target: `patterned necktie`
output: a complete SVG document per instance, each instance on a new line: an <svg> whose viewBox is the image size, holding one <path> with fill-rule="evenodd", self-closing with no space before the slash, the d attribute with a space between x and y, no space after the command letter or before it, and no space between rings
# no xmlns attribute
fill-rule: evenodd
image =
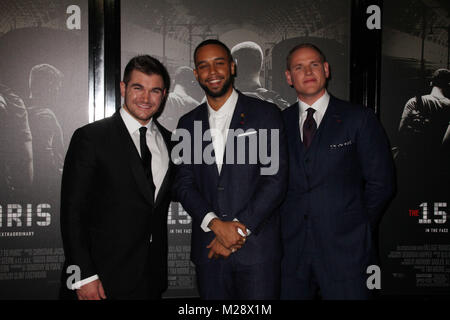
<svg viewBox="0 0 450 320"><path fill-rule="evenodd" d="M141 127L140 129L139 127L140 135L140 144L142 163L148 180L152 189L153 193L155 192L155 186L153 180L151 165L152 156L150 151L147 145L146 138L147 127Z"/></svg>
<svg viewBox="0 0 450 320"><path fill-rule="evenodd" d="M315 109L311 108L309 108L305 111L307 111L307 116L305 121L303 125L303 143L306 149L308 149L311 144L312 141L315 133L317 129L317 125L313 117L313 115L315 111Z"/></svg>

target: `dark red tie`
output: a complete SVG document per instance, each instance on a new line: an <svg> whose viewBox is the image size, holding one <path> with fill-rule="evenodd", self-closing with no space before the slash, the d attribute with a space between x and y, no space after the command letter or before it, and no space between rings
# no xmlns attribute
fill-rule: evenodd
<svg viewBox="0 0 450 320"><path fill-rule="evenodd" d="M308 149L312 142L315 133L317 129L317 125L313 117L313 115L315 111L315 109L311 108L309 108L305 111L307 111L307 116L305 121L303 125L303 143L306 149Z"/></svg>

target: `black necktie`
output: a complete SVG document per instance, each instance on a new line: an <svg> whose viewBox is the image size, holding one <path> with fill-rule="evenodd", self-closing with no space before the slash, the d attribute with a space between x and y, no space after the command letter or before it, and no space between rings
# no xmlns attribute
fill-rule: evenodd
<svg viewBox="0 0 450 320"><path fill-rule="evenodd" d="M307 150L311 144L312 141L317 128L317 125L313 117L313 115L315 111L315 109L311 108L309 108L305 111L307 111L307 117L303 125L303 143Z"/></svg>
<svg viewBox="0 0 450 320"><path fill-rule="evenodd" d="M146 139L146 135L147 127L142 127L139 129L140 133L140 144L142 163L143 164L146 175L147 178L153 191L154 194L155 191L155 186L153 180L151 165L152 156L150 151L147 145Z"/></svg>

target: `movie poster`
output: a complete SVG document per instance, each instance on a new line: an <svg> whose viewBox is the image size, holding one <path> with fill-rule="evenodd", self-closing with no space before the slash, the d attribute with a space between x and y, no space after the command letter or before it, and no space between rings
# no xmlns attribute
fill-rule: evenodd
<svg viewBox="0 0 450 320"><path fill-rule="evenodd" d="M61 271L64 258L59 227L59 208L60 186L64 157L73 131L88 122L88 0L17 0L0 2L0 299L56 299L58 295Z"/></svg>
<svg viewBox="0 0 450 320"><path fill-rule="evenodd" d="M449 234L450 182L450 132L449 127L450 117L449 24L450 7L447 1L400 0L402 1L384 1L382 58L381 101L381 120L390 139L397 172L397 193L382 221L380 232L380 243L382 266L382 292L387 295L418 295L427 296L448 294L450 289L450 238Z"/></svg>
<svg viewBox="0 0 450 320"><path fill-rule="evenodd" d="M256 0L240 1L235 0L223 1L191 0L128 0L121 3L121 22L122 70L132 57L139 54L149 54L161 60L168 69L172 80L171 89L166 106L158 121L170 130L174 130L180 117L194 108L204 101L204 95L193 75L193 51L200 42L210 38L219 39L230 48L237 65L237 76L235 80L235 87L245 94L275 103L280 109L284 109L296 101L295 91L287 85L284 74L287 54L292 47L301 42L312 42L323 50L331 66L332 79L328 87L329 91L339 98L348 99L349 91L349 53L350 1L283 0L279 1ZM171 203L168 220L169 236L169 288L165 297L179 297L196 296L195 269L189 258L190 248L191 217L184 210L179 203Z"/></svg>

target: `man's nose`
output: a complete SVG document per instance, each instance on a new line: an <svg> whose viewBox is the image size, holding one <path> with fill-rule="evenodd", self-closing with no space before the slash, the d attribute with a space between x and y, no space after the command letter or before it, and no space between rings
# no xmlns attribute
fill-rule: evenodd
<svg viewBox="0 0 450 320"><path fill-rule="evenodd" d="M305 69L305 73L307 74L311 74L312 72L312 68L310 66L306 66Z"/></svg>
<svg viewBox="0 0 450 320"><path fill-rule="evenodd" d="M217 73L216 65L214 64L212 64L210 68L210 73L213 74Z"/></svg>
<svg viewBox="0 0 450 320"><path fill-rule="evenodd" d="M152 94L148 91L144 91L143 94L142 99L144 100L142 101L146 103L150 101L150 94Z"/></svg>

